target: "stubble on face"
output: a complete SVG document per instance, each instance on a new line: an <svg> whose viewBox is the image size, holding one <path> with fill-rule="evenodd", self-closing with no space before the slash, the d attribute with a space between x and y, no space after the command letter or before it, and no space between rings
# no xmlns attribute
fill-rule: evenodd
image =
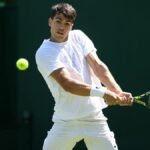
<svg viewBox="0 0 150 150"><path fill-rule="evenodd" d="M49 18L49 25L51 28L51 38L50 36L51 41L58 42L63 42L67 41L69 32L72 30L73 24L71 20L63 15L64 14L55 14L57 15L53 18Z"/></svg>

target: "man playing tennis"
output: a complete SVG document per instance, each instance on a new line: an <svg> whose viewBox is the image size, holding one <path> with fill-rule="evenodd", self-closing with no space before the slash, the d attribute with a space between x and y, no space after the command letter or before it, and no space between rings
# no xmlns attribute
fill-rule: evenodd
<svg viewBox="0 0 150 150"><path fill-rule="evenodd" d="M54 98L55 102L54 112L52 120L53 120L54 124L52 128L48 133L43 145L43 150L71 150L75 146L77 142L83 139L88 149L89 150L118 150L113 134L110 130L107 123L107 118L103 114L102 109L110 105L132 105L132 94L125 92L123 92L113 77L108 68L98 57L96 53L97 50L91 40L80 30L72 30L74 22L76 18L76 11L70 4L64 3L55 4L51 9L51 15L48 23L51 29L51 34L49 39L45 39L39 48L36 53L36 61L38 69L46 82Z"/></svg>

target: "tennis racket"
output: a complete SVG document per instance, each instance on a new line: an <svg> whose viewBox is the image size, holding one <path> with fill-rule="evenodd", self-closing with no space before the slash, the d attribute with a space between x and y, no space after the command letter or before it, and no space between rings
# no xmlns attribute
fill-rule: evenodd
<svg viewBox="0 0 150 150"><path fill-rule="evenodd" d="M133 97L133 102L141 105L149 109L150 109L150 91L147 92L142 94L138 96Z"/></svg>

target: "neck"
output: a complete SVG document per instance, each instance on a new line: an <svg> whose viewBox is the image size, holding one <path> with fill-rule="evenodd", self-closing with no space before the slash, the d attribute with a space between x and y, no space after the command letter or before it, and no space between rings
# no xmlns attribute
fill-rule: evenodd
<svg viewBox="0 0 150 150"><path fill-rule="evenodd" d="M62 39L63 38L59 39L57 37L57 39L52 36L50 36L50 41L58 43L66 42L68 39L68 35L66 38Z"/></svg>

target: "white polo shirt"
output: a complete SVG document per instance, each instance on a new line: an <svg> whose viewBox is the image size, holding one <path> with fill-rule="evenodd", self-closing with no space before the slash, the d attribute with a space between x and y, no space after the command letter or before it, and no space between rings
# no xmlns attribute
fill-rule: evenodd
<svg viewBox="0 0 150 150"><path fill-rule="evenodd" d="M67 69L70 73L73 79L80 80L93 86L101 86L100 82L91 69L87 63L85 58L88 54L92 52L96 53L96 49L93 44L91 40L80 30L72 30L69 34L68 41L60 43L52 42L48 39L44 40L42 44L39 48L36 53L36 61L38 69L41 74L46 82L54 98L55 102L54 112L53 117L53 122L63 121L67 121L86 120L90 121L101 120L106 120L101 110L107 106L104 102L103 98L97 97L85 96L81 96L75 95L65 91L50 75L55 70L63 67Z"/></svg>

